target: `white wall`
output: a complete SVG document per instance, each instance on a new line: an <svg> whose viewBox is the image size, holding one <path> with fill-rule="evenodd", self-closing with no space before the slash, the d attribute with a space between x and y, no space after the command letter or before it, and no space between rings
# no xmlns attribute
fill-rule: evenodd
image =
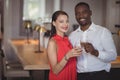
<svg viewBox="0 0 120 80"><path fill-rule="evenodd" d="M119 24L120 26L120 4L116 4L116 1L119 1L117 0L107 0L106 11L106 24L107 28L109 28L111 32L115 33L119 32L117 31L120 30L120 28L116 28L115 25L115 24ZM119 36L116 34L113 35L113 36L116 46L118 54L119 56L120 54L120 36Z"/></svg>

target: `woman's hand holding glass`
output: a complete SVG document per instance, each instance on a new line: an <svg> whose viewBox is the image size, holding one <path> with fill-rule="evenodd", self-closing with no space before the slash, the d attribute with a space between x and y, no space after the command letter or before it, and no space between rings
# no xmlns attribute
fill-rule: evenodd
<svg viewBox="0 0 120 80"><path fill-rule="evenodd" d="M81 55L82 51L83 50L79 47L75 47L69 51L65 56L66 58L67 56L67 60L68 59L72 57L76 57Z"/></svg>

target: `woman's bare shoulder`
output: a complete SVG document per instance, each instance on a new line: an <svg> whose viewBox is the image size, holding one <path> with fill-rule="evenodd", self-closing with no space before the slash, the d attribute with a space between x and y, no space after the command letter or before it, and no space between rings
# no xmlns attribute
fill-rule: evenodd
<svg viewBox="0 0 120 80"><path fill-rule="evenodd" d="M51 38L48 43L48 46L56 46L56 41L52 38Z"/></svg>

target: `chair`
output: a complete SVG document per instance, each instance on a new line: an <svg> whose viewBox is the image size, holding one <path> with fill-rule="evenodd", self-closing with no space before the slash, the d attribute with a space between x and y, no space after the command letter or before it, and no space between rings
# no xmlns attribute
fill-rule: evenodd
<svg viewBox="0 0 120 80"><path fill-rule="evenodd" d="M7 61L6 57L4 56L2 60L3 62L3 69L4 69L3 73L4 77L2 78L5 78L1 80L8 80L8 78L12 78L19 77L17 78L24 77L30 77L29 71L27 71L23 70L22 64L19 62L11 62ZM3 54L4 54L4 53L2 50Z"/></svg>

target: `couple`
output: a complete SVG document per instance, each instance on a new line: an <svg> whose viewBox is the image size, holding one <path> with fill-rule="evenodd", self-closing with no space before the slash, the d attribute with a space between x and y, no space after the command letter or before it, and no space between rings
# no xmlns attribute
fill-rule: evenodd
<svg viewBox="0 0 120 80"><path fill-rule="evenodd" d="M111 65L110 64L111 61L116 59L117 54L116 51L113 39L112 38L111 32L107 29L98 25L94 24L91 20L91 17L92 13L88 4L83 2L79 2L75 7L75 15L76 19L79 24L79 28L72 32L69 37L69 41L67 36L65 36L65 32L67 32L69 27L69 17L67 13L63 11L56 11L52 16L52 21L51 36L48 45L48 49L47 47L49 61L50 65L49 80L109 80L109 77L108 77ZM80 46L80 45L84 47L84 49L78 46ZM80 44L81 40L83 42Z"/></svg>

